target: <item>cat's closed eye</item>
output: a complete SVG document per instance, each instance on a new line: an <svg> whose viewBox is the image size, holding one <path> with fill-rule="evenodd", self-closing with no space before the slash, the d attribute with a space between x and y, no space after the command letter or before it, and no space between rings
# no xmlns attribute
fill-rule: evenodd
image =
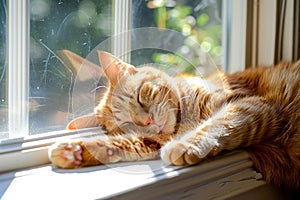
<svg viewBox="0 0 300 200"><path fill-rule="evenodd" d="M145 104L141 102L141 97L139 92L138 91L137 98L137 103L143 108L145 108Z"/></svg>

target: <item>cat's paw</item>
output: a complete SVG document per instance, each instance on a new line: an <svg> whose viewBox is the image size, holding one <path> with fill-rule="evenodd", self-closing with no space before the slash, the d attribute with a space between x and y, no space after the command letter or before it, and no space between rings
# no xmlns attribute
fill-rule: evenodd
<svg viewBox="0 0 300 200"><path fill-rule="evenodd" d="M56 166L61 168L65 168L67 169L79 167L82 163L83 159L82 155L83 149L80 144L81 143L77 143L73 142L74 143L58 143L51 146L49 150L49 158L52 163Z"/></svg>
<svg viewBox="0 0 300 200"><path fill-rule="evenodd" d="M97 141L86 143L86 148L92 156L102 164L113 163L117 162L121 160L120 149L111 143L104 140L97 140Z"/></svg>
<svg viewBox="0 0 300 200"><path fill-rule="evenodd" d="M79 141L75 142L75 141L63 143L58 143L51 146L49 150L49 157L52 163L56 166L60 168L70 169L79 167L102 164L118 162L122 159L119 155L119 149L115 146L103 140L96 140L92 142L85 142Z"/></svg>
<svg viewBox="0 0 300 200"><path fill-rule="evenodd" d="M202 158L199 153L197 147L191 144L179 141L172 141L168 143L161 149L161 157L164 162L169 165L192 165L196 164L200 162Z"/></svg>

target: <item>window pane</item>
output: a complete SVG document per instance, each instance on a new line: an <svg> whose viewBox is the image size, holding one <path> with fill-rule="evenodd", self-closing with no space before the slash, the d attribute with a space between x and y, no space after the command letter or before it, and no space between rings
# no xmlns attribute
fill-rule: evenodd
<svg viewBox="0 0 300 200"><path fill-rule="evenodd" d="M132 51L132 60L133 64L152 63L158 63L177 68L176 71L194 73L196 68L201 71L201 67L207 65L207 56L210 56L215 64L219 66L222 64L222 47L221 40L222 36L221 15L222 1L220 0L207 1L199 0L168 0L164 1L158 0L147 0L149 1L132 0L132 24L134 28L149 27L155 26L162 29L169 29L177 31L182 35L180 40L175 41L178 45L179 48L172 52L160 49L151 48L143 49L137 49ZM188 58L188 60L193 62L186 62L185 58ZM161 41L166 42L167 37ZM174 53L181 55L181 56L174 55ZM173 44L165 44L169 46Z"/></svg>
<svg viewBox="0 0 300 200"><path fill-rule="evenodd" d="M5 0L1 0L0 5L0 140L7 137L7 133L4 133L8 131L7 110L7 102L6 87L7 85L6 80L7 82L6 75L6 5Z"/></svg>
<svg viewBox="0 0 300 200"><path fill-rule="evenodd" d="M65 66L59 58L59 50L67 49L85 58L94 47L111 35L111 28L112 14L111 0L81 0L77 1L47 0L30 0L31 13L30 26L31 33L30 50L30 132L33 134L53 130L64 129L66 125L72 118L70 114L72 111L72 87L76 78L76 73L71 66Z"/></svg>
<svg viewBox="0 0 300 200"><path fill-rule="evenodd" d="M65 66L59 57L58 50L67 49L83 57L87 56L97 45L111 36L113 19L112 13L112 0L80 0L76 1L48 0L30 0L30 28L31 34L30 45L30 132L34 134L47 131L63 129L72 118L72 103L76 101L76 95L88 96L84 90L81 94L72 95L77 74L71 66ZM131 49L131 63L137 65L148 63L159 63L175 70L194 73L195 67L200 68L206 65L207 55L211 56L217 65L222 65L222 58L221 36L222 32L221 21L221 0L208 1L196 0L165 1L153 0L144 1L132 0L131 19L131 25L132 29L144 27L154 27L171 29L180 34L183 39L176 42L178 47L175 51L169 51L164 49L150 48ZM139 40L132 38L131 42L133 47ZM193 62L186 62L186 56ZM195 42L199 45L195 45L189 41ZM173 53L178 53L182 56L177 56Z"/></svg>

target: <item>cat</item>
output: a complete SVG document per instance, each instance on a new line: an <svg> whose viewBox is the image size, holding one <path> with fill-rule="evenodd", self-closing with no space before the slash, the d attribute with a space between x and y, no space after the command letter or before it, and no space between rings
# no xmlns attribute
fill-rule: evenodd
<svg viewBox="0 0 300 200"><path fill-rule="evenodd" d="M249 68L244 71L228 74L218 73L223 85L208 89L206 85L212 78L205 81L199 77L186 75L171 77L164 72L150 66L137 68L120 60L109 53L102 51L98 51L99 60L109 84L105 93L96 107L94 114L73 120L68 124L67 129L75 129L93 126L99 126L107 130L107 135L98 137L74 140L54 144L49 150L49 158L55 166L62 168L73 168L125 161L135 161L156 159L161 158L167 165L194 165L199 163L203 160L217 155L224 150L245 149L254 163L254 167L261 173L266 181L276 186L300 189L300 61L292 63L281 63L272 67L263 67Z"/></svg>

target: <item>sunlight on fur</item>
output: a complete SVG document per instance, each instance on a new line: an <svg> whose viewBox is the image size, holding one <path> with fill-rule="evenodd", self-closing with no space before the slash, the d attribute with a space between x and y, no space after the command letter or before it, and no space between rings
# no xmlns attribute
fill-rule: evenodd
<svg viewBox="0 0 300 200"><path fill-rule="evenodd" d="M161 158L166 165L194 165L204 160L217 155L224 150L245 149L249 154L254 164L255 169L262 173L265 180L279 187L284 187L300 189L300 83L300 61L293 63L281 63L272 67L264 67L250 68L244 71L226 75L221 72L206 79L189 75L171 77L164 72L149 66L137 68L121 60L106 52L98 51L99 60L105 76L108 81L106 92L99 99L99 103L94 110L94 114L77 118L69 123L67 129L76 129L97 126L107 129L107 136L101 139L97 138L90 138L86 140L69 141L58 143L50 148L49 155L53 165L63 168L73 168L119 162L148 160ZM70 60L74 59L73 63L83 63L84 59L77 55L68 51L63 51ZM90 64L89 68L94 68L96 64Z"/></svg>

